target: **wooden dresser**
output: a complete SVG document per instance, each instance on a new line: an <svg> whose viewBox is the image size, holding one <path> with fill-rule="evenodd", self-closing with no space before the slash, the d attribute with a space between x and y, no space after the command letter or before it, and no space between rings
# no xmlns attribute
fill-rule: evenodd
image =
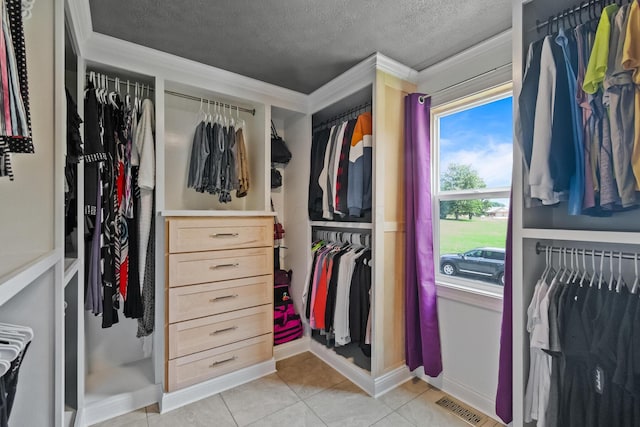
<svg viewBox="0 0 640 427"><path fill-rule="evenodd" d="M273 355L273 217L172 218L167 219L166 271L167 307L165 326L167 392L173 391L271 359Z"/></svg>

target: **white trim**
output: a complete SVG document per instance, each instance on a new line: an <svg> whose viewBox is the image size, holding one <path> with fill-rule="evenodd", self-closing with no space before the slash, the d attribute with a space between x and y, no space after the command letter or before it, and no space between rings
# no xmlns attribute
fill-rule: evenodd
<svg viewBox="0 0 640 427"><path fill-rule="evenodd" d="M418 79L418 71L386 56L380 53L376 53L376 65L379 70L403 80L416 84Z"/></svg>
<svg viewBox="0 0 640 427"><path fill-rule="evenodd" d="M377 398L401 385L412 378L412 375L407 366L401 366L381 376L374 379L374 386L375 392L374 397Z"/></svg>
<svg viewBox="0 0 640 427"><path fill-rule="evenodd" d="M83 57L85 52L84 45L87 40L93 32L89 0L67 0L65 6L65 11L66 19L70 25L70 36L77 49L76 54Z"/></svg>
<svg viewBox="0 0 640 427"><path fill-rule="evenodd" d="M439 201L456 200L484 199L505 198L509 199L510 193L510 188L500 187L502 188L488 189L474 189L466 190L444 191L439 192L437 196Z"/></svg>
<svg viewBox="0 0 640 427"><path fill-rule="evenodd" d="M503 297L502 295L503 289L501 286L498 291L492 292L487 290L483 290L477 287L473 287L437 282L437 294L438 298L446 299L485 309L491 310L497 312L502 312L503 306Z"/></svg>
<svg viewBox="0 0 640 427"><path fill-rule="evenodd" d="M274 359L278 361L306 352L310 350L310 337L304 336L296 340L286 343L274 346Z"/></svg>
<svg viewBox="0 0 640 427"><path fill-rule="evenodd" d="M94 32L86 41L84 54L87 61L102 64L150 76L163 77L165 80L222 94L232 94L236 97L266 104L272 104L280 107L299 112L307 112L307 95L271 84L174 55Z"/></svg>
<svg viewBox="0 0 640 427"><path fill-rule="evenodd" d="M345 98L363 88L373 84L375 79L376 61L376 55L374 54L359 63L322 86L308 95L308 113L312 114L334 103L336 100Z"/></svg>
<svg viewBox="0 0 640 427"><path fill-rule="evenodd" d="M119 394L93 402L87 404L82 411L81 420L87 425L92 425L145 407L158 402L158 397L161 392L161 386L158 384L152 384L133 392Z"/></svg>
<svg viewBox="0 0 640 427"><path fill-rule="evenodd" d="M370 373L360 368L342 356L338 355L336 352L311 338L310 343L310 351L315 355L371 396L375 396L375 383Z"/></svg>
<svg viewBox="0 0 640 427"><path fill-rule="evenodd" d="M422 372L415 370L414 375L431 385L472 407L495 419L496 418L495 409L495 401L493 397L486 396L453 379L449 378L444 375L434 378L428 377Z"/></svg>
<svg viewBox="0 0 640 427"><path fill-rule="evenodd" d="M159 400L160 413L163 414L189 404L230 389L255 380L275 372L275 359L269 360L237 371L184 389L168 393L164 393L160 390L161 396Z"/></svg>
<svg viewBox="0 0 640 427"><path fill-rule="evenodd" d="M619 232L603 231L583 230L549 229L523 228L520 237L529 239L550 240L565 240L585 242L610 243L623 244L632 244L637 245L640 240L640 233L636 232Z"/></svg>
<svg viewBox="0 0 640 427"><path fill-rule="evenodd" d="M310 224L311 227L330 227L335 228L356 229L372 229L373 227L372 223L343 222L335 221L311 221Z"/></svg>
<svg viewBox="0 0 640 427"><path fill-rule="evenodd" d="M0 276L0 307L14 296L33 283L40 276L55 265L62 257L61 251L56 249L45 253L35 253L28 262L16 265L15 267L11 267L7 274ZM7 256L4 261L11 256Z"/></svg>

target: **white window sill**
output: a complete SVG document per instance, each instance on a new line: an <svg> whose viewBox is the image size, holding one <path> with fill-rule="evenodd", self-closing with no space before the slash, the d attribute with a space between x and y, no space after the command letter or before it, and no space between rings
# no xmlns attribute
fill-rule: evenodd
<svg viewBox="0 0 640 427"><path fill-rule="evenodd" d="M436 277L437 293L438 297L498 312L502 312L503 306L503 287L488 285L480 285L471 281L467 285L464 280L447 281L440 277Z"/></svg>

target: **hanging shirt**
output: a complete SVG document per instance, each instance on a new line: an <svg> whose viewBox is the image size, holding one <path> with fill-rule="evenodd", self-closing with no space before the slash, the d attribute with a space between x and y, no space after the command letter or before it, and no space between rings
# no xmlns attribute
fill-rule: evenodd
<svg viewBox="0 0 640 427"><path fill-rule="evenodd" d="M611 32L611 40L609 60L606 77L604 82L605 94L605 103L609 108L613 165L618 192L623 207L629 207L637 204L636 191L636 182L632 167L632 157L634 142L635 89L632 78L632 70L624 70L623 63L624 44L627 31L630 5L626 5L619 10L615 17Z"/></svg>
<svg viewBox="0 0 640 427"><path fill-rule="evenodd" d="M372 148L372 116L370 112L366 112L359 116L353 133L349 158L349 174L347 195L349 212L350 216L358 217L362 216L363 211L371 208L371 201L372 195L371 190Z"/></svg>
<svg viewBox="0 0 640 427"><path fill-rule="evenodd" d="M136 139L136 144L140 160L138 176L138 185L140 192L139 244L139 261L140 265L139 276L140 284L144 284L144 277L147 255L147 249L151 232L151 224L153 213L153 194L155 186L155 152L154 131L155 127L154 114L154 106L152 100L146 99L142 103L142 114L138 125Z"/></svg>
<svg viewBox="0 0 640 427"><path fill-rule="evenodd" d="M631 5L629 12L627 28L623 51L622 64L625 70L633 70L633 81L636 85L635 96L635 116L634 131L635 135L632 156L632 165L634 174L636 181L636 189L640 191L640 91L640 6L636 0Z"/></svg>
<svg viewBox="0 0 640 427"><path fill-rule="evenodd" d="M611 28L611 22L612 16L618 11L619 7L617 4L611 4L603 9L598 26L594 45L590 57L583 86L585 92L591 94L597 92L605 78L608 63Z"/></svg>
<svg viewBox="0 0 640 427"><path fill-rule="evenodd" d="M348 182L349 156L354 129L356 124L356 120L351 120L346 123L346 127L342 143L337 173L335 195L335 212L345 217L348 213L347 193L348 191Z"/></svg>
<svg viewBox="0 0 640 427"><path fill-rule="evenodd" d="M342 122L338 127L337 135L331 151L331 156L329 166L329 180L328 187L329 191L328 198L331 212L339 215L340 213L336 211L336 206L335 202L337 193L337 184L339 165L342 148L347 122Z"/></svg>
<svg viewBox="0 0 640 427"><path fill-rule="evenodd" d="M332 126L329 140L324 152L323 166L318 178L318 183L322 191L322 218L332 220L334 215L330 209L330 200L329 171L329 167L331 155L331 150L335 143L338 130L338 126Z"/></svg>

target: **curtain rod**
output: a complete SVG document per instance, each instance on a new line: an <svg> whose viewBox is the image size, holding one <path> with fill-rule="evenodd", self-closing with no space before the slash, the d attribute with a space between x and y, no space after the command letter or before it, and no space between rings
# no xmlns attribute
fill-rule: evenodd
<svg viewBox="0 0 640 427"><path fill-rule="evenodd" d="M419 102L423 103L426 98L435 96L468 83L477 79L479 79L495 72L507 68L511 68L512 63L507 63L494 68L471 77L459 82L438 90L430 94L418 97Z"/></svg>
<svg viewBox="0 0 640 427"><path fill-rule="evenodd" d="M631 260L636 260L636 254L616 251L592 250L553 246L544 245L537 241L536 248L536 254L546 253L547 248L552 253L558 253L558 254L574 251L572 252L576 255L602 256L612 258L620 258ZM638 258L640 261L640 251L638 254Z"/></svg>
<svg viewBox="0 0 640 427"><path fill-rule="evenodd" d="M255 108L251 109L246 108L221 102L204 98L181 93L173 91L165 90L166 94L194 101L205 102L209 104L218 105L224 108L228 108L232 110L236 110L249 113L255 117L256 110Z"/></svg>

